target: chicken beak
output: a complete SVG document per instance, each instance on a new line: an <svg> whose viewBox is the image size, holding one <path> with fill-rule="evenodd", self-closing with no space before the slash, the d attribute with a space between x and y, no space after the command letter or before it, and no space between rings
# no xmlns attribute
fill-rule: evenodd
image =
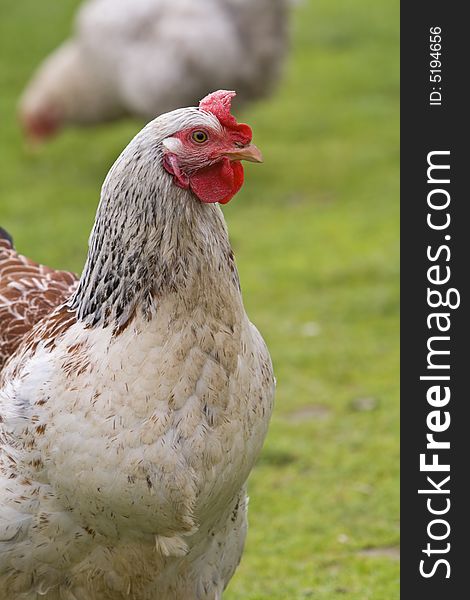
<svg viewBox="0 0 470 600"><path fill-rule="evenodd" d="M234 161L238 161L245 160L250 162L261 163L263 162L263 157L261 151L253 144L248 145L248 146L234 150L232 150L225 152L225 156Z"/></svg>

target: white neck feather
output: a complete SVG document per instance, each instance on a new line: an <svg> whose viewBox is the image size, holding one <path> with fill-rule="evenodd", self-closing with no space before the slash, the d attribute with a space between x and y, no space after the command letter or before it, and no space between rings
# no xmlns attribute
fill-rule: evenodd
<svg viewBox="0 0 470 600"><path fill-rule="evenodd" d="M172 129L167 122L170 115L178 116L179 110L157 119L140 132L123 152L111 169L104 183L95 223L90 238L88 256L78 288L70 302L70 307L76 310L77 318L91 326L115 325L115 329L123 328L138 311L149 320L158 308L159 298L171 294L188 306L207 303L210 307L209 297L218 297L217 305L226 296L235 297L241 306L238 276L222 213L217 204L202 204L191 192L175 187L171 176L161 167L162 143Z"/></svg>

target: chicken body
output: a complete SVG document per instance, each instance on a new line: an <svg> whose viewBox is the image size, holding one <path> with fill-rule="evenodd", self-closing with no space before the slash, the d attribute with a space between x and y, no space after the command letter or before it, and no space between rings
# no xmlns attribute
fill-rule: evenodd
<svg viewBox="0 0 470 600"><path fill-rule="evenodd" d="M62 125L96 123L130 115L150 119L177 106L191 105L209 89L223 88L236 89L240 102L252 100L267 94L278 77L287 45L288 0L150 0L89 0L81 8L77 16L74 35L55 51L41 66L24 92L20 105L20 113L26 129L39 137L50 135Z"/></svg>
<svg viewBox="0 0 470 600"><path fill-rule="evenodd" d="M235 264L219 206L199 201L190 190L178 187L163 166L165 144L178 131L192 126L226 136L226 130L209 112L185 109L160 116L137 135L112 168L104 184L85 269L71 298L39 321L8 360L0 376L0 597L15 600L219 600L241 557L246 530L246 480L261 449L272 409L274 382L270 358L264 342L244 311Z"/></svg>
<svg viewBox="0 0 470 600"><path fill-rule="evenodd" d="M2 464L0 523L0 590L10 599L17 590L32 599L42 590L48 600L65 597L81 599L218 599L240 561L246 530L246 497L244 485L265 435L272 402L269 359L259 335L245 318L236 327L236 335L229 334L227 322L239 317L236 313L219 320L184 310L169 299L150 324L138 318L114 341L110 329L88 332L76 322L53 350L37 349L34 353L10 362L5 374L2 395L13 412L5 416L11 439L5 446ZM28 402L18 415L10 400ZM170 325L176 336L167 337Z"/></svg>

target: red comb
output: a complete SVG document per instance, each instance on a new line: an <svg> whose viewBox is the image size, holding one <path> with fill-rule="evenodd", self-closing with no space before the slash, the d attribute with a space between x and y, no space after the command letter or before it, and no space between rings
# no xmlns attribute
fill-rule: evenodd
<svg viewBox="0 0 470 600"><path fill-rule="evenodd" d="M237 131L243 139L244 143L249 143L252 138L252 132L250 127L245 124L239 124L236 119L231 113L231 106L232 100L236 95L236 91L219 90L208 95L200 101L199 108L215 115L224 127Z"/></svg>
<svg viewBox="0 0 470 600"><path fill-rule="evenodd" d="M224 126L229 127L237 126L237 122L235 118L231 113L231 106L232 100L236 95L236 91L219 90L208 95L200 101L199 108L215 115Z"/></svg>

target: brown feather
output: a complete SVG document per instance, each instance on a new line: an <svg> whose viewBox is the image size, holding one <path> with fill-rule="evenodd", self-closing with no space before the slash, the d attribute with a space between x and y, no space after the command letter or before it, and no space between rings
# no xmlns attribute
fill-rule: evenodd
<svg viewBox="0 0 470 600"><path fill-rule="evenodd" d="M36 263L17 253L8 240L0 237L0 370L28 333L36 323L52 312L55 308L68 299L77 286L78 279L75 274L63 271L58 271Z"/></svg>

